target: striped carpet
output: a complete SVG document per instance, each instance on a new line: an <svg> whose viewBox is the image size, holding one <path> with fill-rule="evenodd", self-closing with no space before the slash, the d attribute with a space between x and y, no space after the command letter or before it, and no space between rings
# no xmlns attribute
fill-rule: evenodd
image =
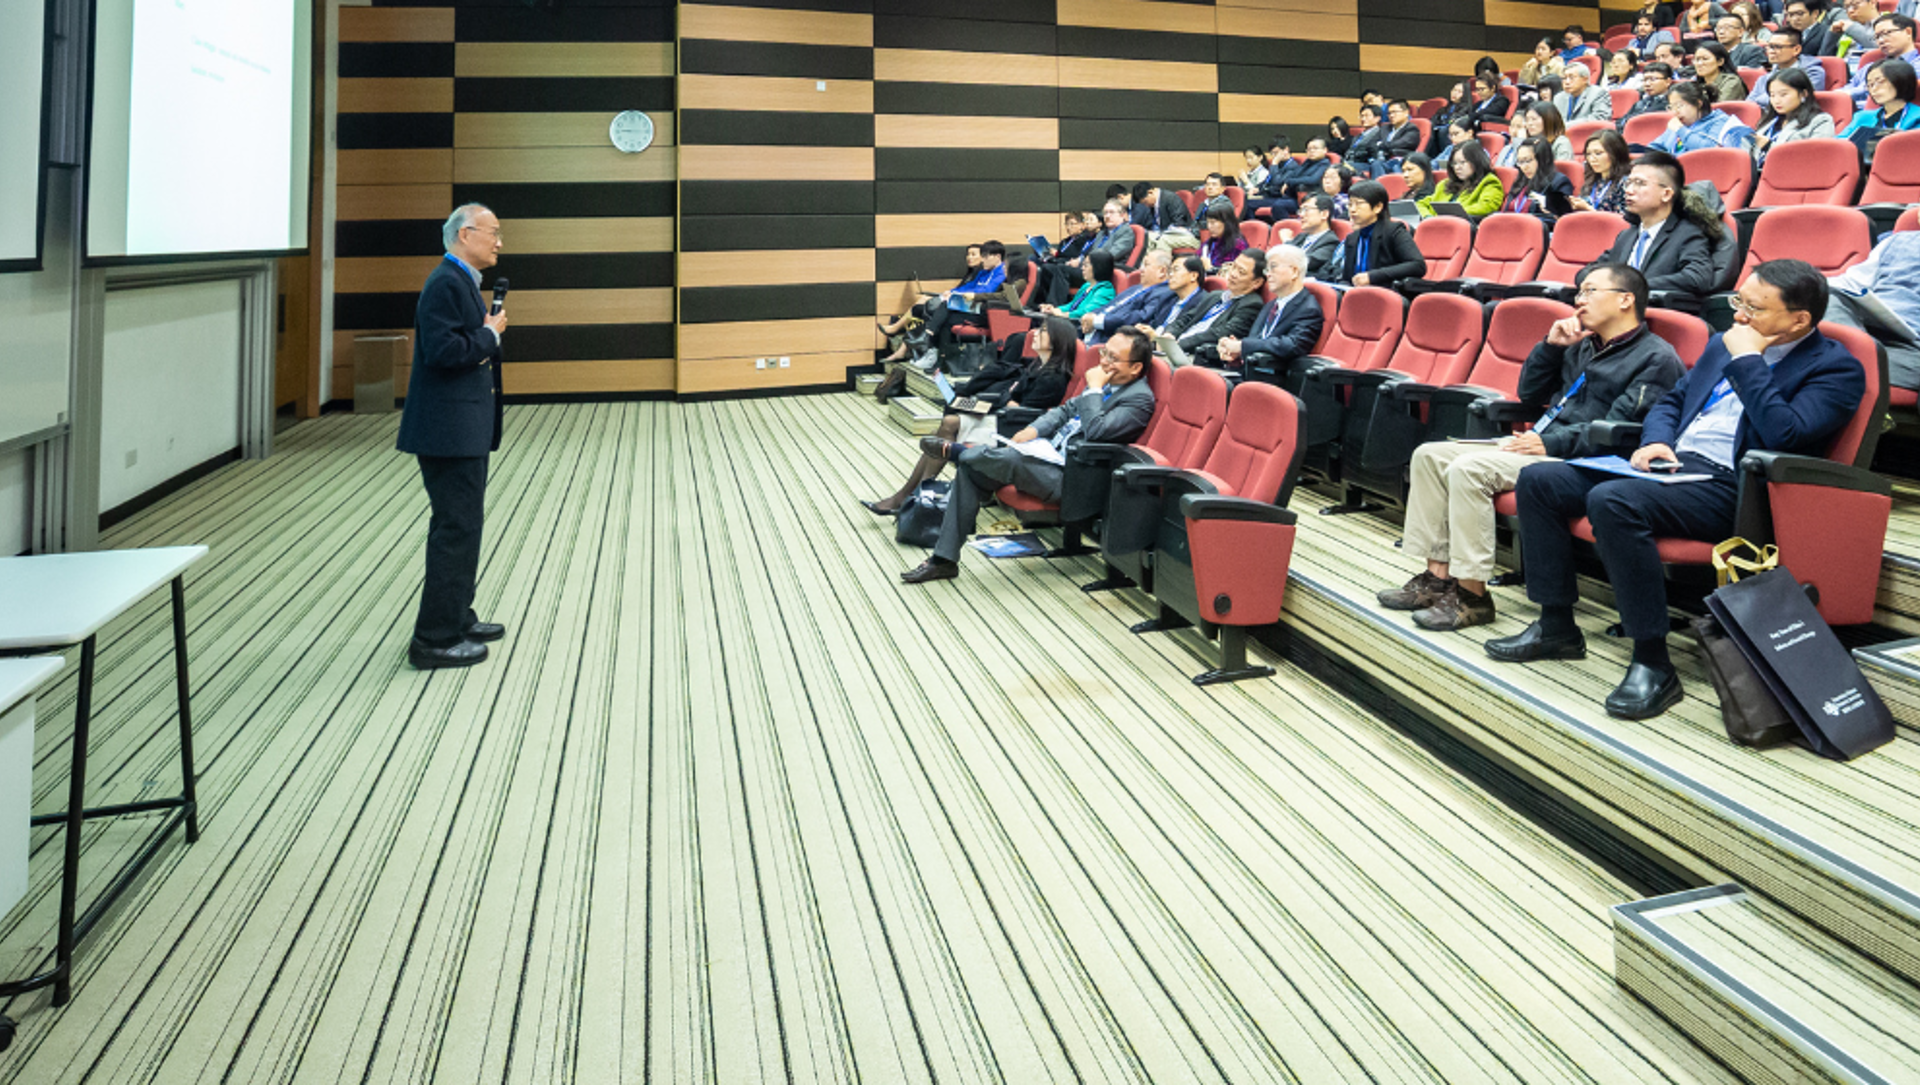
<svg viewBox="0 0 1920 1085"><path fill-rule="evenodd" d="M224 469L114 529L110 546L209 543L188 592L205 836L195 847L171 846L82 951L77 999L56 1011L38 994L5 1008L22 1023L0 1080L42 1083L491 1082L1698 1082L1729 1076L1613 983L1607 908L1632 892L1301 672L1201 692L1187 680L1201 665L1191 634L1131 637L1132 603L1075 589L1091 568L970 560L960 581L908 589L894 575L917 559L852 500L892 488L914 451L869 400L841 395L719 403L513 407L492 482L479 609L511 630L491 662L467 672L426 675L404 668L426 507L412 464L390 451L395 418L331 417L284 433L274 458ZM107 631L102 644L91 797L112 802L171 788L169 641L158 597ZM16 975L44 954L52 923L56 837L36 830L32 897L0 923L0 968ZM34 808L62 801L73 694L71 674L41 703ZM139 837L139 823L90 827L83 904Z"/></svg>

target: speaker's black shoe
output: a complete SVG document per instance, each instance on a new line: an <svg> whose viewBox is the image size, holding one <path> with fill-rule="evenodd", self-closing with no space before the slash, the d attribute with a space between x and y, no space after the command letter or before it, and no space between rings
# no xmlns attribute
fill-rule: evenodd
<svg viewBox="0 0 1920 1085"><path fill-rule="evenodd" d="M1509 662L1529 662L1552 659L1576 660L1585 658L1586 649L1583 635L1576 629L1573 633L1549 636L1543 633L1539 622L1533 622L1519 634L1490 640L1485 643L1486 654L1497 660Z"/></svg>
<svg viewBox="0 0 1920 1085"><path fill-rule="evenodd" d="M503 624L477 621L467 626L463 631L463 636L467 641L484 642L496 641L502 638L506 632Z"/></svg>
<svg viewBox="0 0 1920 1085"><path fill-rule="evenodd" d="M1605 701L1605 710L1613 717L1632 720L1646 719L1662 714L1683 699L1683 691L1676 672L1672 670L1662 670L1640 663L1632 663L1621 682Z"/></svg>
<svg viewBox="0 0 1920 1085"><path fill-rule="evenodd" d="M471 666L487 659L488 651L485 645L471 640L464 640L450 646L436 647L424 643L416 638L411 642L408 652L409 663L416 669L424 670Z"/></svg>

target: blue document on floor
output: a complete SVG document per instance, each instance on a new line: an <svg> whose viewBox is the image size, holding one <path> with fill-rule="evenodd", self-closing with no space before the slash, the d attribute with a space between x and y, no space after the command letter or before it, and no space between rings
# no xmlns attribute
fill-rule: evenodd
<svg viewBox="0 0 1920 1085"><path fill-rule="evenodd" d="M970 547L991 558L1013 558L1043 556L1048 549L1033 532L999 536L990 535L976 537L969 543Z"/></svg>
<svg viewBox="0 0 1920 1085"><path fill-rule="evenodd" d="M1713 476L1699 473L1686 474L1682 473L1667 474L1637 470L1625 459L1616 455L1612 456L1579 458L1567 461L1571 466L1613 474L1645 481L1667 484L1711 480Z"/></svg>

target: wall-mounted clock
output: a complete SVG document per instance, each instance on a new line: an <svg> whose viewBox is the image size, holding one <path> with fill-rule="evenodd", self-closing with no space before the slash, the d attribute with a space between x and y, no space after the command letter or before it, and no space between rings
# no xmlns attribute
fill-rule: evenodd
<svg viewBox="0 0 1920 1085"><path fill-rule="evenodd" d="M642 152L650 147L655 137L655 127L650 117L645 112L629 110L620 113L614 117L610 125L609 136L614 147L624 153L633 154Z"/></svg>

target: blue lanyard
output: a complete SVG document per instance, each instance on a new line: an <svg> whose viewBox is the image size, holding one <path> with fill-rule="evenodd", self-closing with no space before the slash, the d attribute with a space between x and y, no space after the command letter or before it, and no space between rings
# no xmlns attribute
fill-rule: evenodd
<svg viewBox="0 0 1920 1085"><path fill-rule="evenodd" d="M1567 405L1582 390L1588 375L1583 371L1558 403L1545 412L1534 428L1536 433L1543 430L1559 417Z"/></svg>
<svg viewBox="0 0 1920 1085"><path fill-rule="evenodd" d="M1723 378L1700 408L1699 415L1704 415L1721 401L1734 392L1729 379Z"/></svg>
<svg viewBox="0 0 1920 1085"><path fill-rule="evenodd" d="M1231 304L1234 299L1230 297L1219 303L1207 313L1203 316L1202 320L1208 320L1215 317L1226 309Z"/></svg>

